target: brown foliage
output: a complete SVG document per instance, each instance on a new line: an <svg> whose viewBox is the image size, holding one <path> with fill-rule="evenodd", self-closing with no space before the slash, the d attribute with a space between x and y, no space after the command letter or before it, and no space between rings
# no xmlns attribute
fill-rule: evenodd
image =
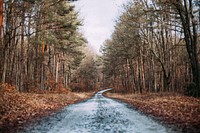
<svg viewBox="0 0 200 133"><path fill-rule="evenodd" d="M78 83L70 83L69 87L71 88L73 92L85 92L96 91L100 89L101 82L100 84L100 82L96 82L94 85L92 82L82 82Z"/></svg>
<svg viewBox="0 0 200 133"><path fill-rule="evenodd" d="M142 94L144 95L136 94L129 94L125 95L108 93L107 96L114 98L119 99L128 103L132 105L141 111L145 113L153 115L166 121L167 123L176 125L178 127L184 129L188 131L196 132L197 129L200 129L200 99L179 95L163 94L165 95L153 94Z"/></svg>
<svg viewBox="0 0 200 133"><path fill-rule="evenodd" d="M14 92L18 92L17 88L14 86L10 84L6 83L0 83L0 89L1 91Z"/></svg>
<svg viewBox="0 0 200 133"><path fill-rule="evenodd" d="M7 91L7 89L5 90L0 90L0 132L2 132L12 130L22 125L26 124L26 123L41 117L41 116L45 116L56 110L60 109L65 106L73 103L90 97L92 93L85 93L79 94L67 92L67 94L65 93L61 94L49 93L38 94L34 93L20 93L16 91ZM61 89L60 89L59 92L66 91Z"/></svg>

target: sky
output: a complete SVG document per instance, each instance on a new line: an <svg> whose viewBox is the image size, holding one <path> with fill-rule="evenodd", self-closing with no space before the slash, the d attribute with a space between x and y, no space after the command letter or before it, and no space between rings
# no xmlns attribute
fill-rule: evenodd
<svg viewBox="0 0 200 133"><path fill-rule="evenodd" d="M79 15L80 17L83 21L83 26L81 27L81 31L84 35L85 37L88 41L89 46L93 49L96 54L100 54L99 50L104 41L109 38L114 30L115 22L121 13L122 11L122 5L129 0L79 0L76 2L74 2L76 11L79 11Z"/></svg>

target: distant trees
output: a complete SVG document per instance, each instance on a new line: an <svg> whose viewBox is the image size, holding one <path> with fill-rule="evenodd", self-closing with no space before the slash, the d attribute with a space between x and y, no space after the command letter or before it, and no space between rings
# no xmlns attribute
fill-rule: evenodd
<svg viewBox="0 0 200 133"><path fill-rule="evenodd" d="M86 57L80 66L74 74L73 79L73 83L74 83L77 85L73 85L72 83L72 87L71 88L77 91L89 91L98 89L96 87L98 80L98 76L99 78L98 74L97 65L95 60L94 57L89 56L87 57Z"/></svg>
<svg viewBox="0 0 200 133"><path fill-rule="evenodd" d="M199 8L194 4L199 5L192 0L180 2L182 1L163 1L159 0L153 1L141 1L135 0L125 7L125 12L120 17L117 22L114 33L110 39L104 42L102 49L103 56L102 56L104 67L102 70L104 74L105 83L114 87L117 91L126 92L141 92L139 93L148 92L190 92L187 94L194 96L200 96L199 85L199 56L198 35L197 28L199 28ZM188 85L188 91L184 90Z"/></svg>
<svg viewBox="0 0 200 133"><path fill-rule="evenodd" d="M51 89L56 88L58 84L67 87L70 81L70 77L72 69L76 69L80 63L84 56L84 54L81 50L86 41L82 34L78 32L78 26L82 25L78 18L77 14L74 10L74 7L68 2L64 0L45 0L39 1L35 0L25 1L26 0L20 1L7 0L5 1L0 1L0 22L1 26L0 61L0 79L2 83L8 83L16 86L21 91L27 91L32 88Z"/></svg>

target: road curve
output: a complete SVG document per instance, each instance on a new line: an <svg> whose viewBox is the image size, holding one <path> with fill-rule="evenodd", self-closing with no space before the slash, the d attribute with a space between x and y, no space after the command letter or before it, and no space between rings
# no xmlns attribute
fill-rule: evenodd
<svg viewBox="0 0 200 133"><path fill-rule="evenodd" d="M31 125L24 130L23 133L175 133L171 129L159 123L151 118L146 116L131 108L125 103L119 102L115 100L104 97L102 93L109 90L104 90L99 92L92 98L84 102L78 103L79 104L70 105L60 112L51 116L51 117L46 118L41 121Z"/></svg>

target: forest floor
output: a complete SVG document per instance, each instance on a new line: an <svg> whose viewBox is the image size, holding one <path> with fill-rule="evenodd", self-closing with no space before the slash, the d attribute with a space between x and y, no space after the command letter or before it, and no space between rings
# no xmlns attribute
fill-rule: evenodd
<svg viewBox="0 0 200 133"><path fill-rule="evenodd" d="M143 95L137 94L125 94L109 93L104 94L108 97L120 100L134 106L134 107L140 111L157 119L163 121L167 124L172 125L174 125L180 129L184 132L200 132L200 99L198 98L189 97L181 95L169 94L141 94Z"/></svg>
<svg viewBox="0 0 200 133"><path fill-rule="evenodd" d="M22 127L27 124L36 120L42 117L50 115L52 113L57 111L70 104L72 104L89 98L95 93L91 92L85 93L80 93L64 92L61 94L49 92L41 93L42 94L36 93L21 93L14 90L15 91L5 90L0 90L0 132L12 132L17 129Z"/></svg>

